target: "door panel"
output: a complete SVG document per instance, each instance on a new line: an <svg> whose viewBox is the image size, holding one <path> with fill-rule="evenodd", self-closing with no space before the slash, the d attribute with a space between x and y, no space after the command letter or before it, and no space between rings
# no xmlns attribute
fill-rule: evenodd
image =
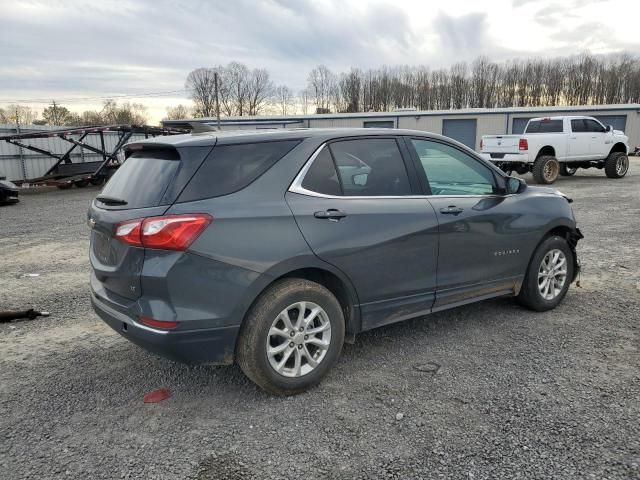
<svg viewBox="0 0 640 480"><path fill-rule="evenodd" d="M288 192L285 197L294 214L303 236L318 257L338 268L347 275L355 286L361 306L363 330L429 312L433 304L436 281L438 238L438 226L435 213L425 198L325 198ZM316 212L326 212L341 211L340 218L329 218Z"/></svg>
<svg viewBox="0 0 640 480"><path fill-rule="evenodd" d="M517 195L509 196L490 196L458 197L434 196L429 199L438 216L440 235L438 266L437 293L434 310L464 302L470 299L484 296L512 292L516 284L522 280L528 262L531 239L535 230L525 224Z"/></svg>
<svg viewBox="0 0 640 480"><path fill-rule="evenodd" d="M610 143L605 143L607 135L611 135L610 133L606 133L603 126L597 122L591 119L586 119L585 123L590 136L589 157L594 160L606 158L611 147Z"/></svg>
<svg viewBox="0 0 640 480"><path fill-rule="evenodd" d="M583 119L572 119L570 122L571 128L571 132L568 137L567 160L581 160L588 159L590 152L590 133L586 131L586 126Z"/></svg>
<svg viewBox="0 0 640 480"><path fill-rule="evenodd" d="M428 200L436 213L439 225L439 245L435 310L483 297L512 292L524 274L528 257L522 246L533 231L522 223L518 195L498 195L495 177L492 170L480 160L447 143L428 139L413 138L408 143L414 153L415 168L424 173L425 188L432 193Z"/></svg>

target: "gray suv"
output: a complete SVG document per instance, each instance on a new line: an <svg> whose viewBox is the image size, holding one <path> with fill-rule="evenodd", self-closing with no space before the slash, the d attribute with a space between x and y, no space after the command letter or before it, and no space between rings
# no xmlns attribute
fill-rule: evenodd
<svg viewBox="0 0 640 480"><path fill-rule="evenodd" d="M204 133L150 139L128 145L124 163L93 202L89 211L92 303L98 315L122 336L153 352L184 363L239 364L248 377L270 393L295 394L317 384L338 359L344 341L351 342L361 331L498 296L515 296L521 304L538 311L553 309L562 300L579 269L575 247L581 237L568 198L552 188L526 186L523 181L506 175L461 144L441 136L419 131L376 129L303 129L263 132Z"/></svg>

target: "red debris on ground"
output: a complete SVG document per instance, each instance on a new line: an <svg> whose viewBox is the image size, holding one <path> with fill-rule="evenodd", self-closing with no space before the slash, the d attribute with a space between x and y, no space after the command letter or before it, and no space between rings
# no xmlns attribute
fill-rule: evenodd
<svg viewBox="0 0 640 480"><path fill-rule="evenodd" d="M171 396L171 390L164 388L149 392L145 394L143 399L144 403L158 403L167 399Z"/></svg>

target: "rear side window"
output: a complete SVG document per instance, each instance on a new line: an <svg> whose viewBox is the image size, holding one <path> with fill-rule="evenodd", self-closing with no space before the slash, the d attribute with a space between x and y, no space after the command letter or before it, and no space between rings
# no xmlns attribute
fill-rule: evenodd
<svg viewBox="0 0 640 480"><path fill-rule="evenodd" d="M180 166L180 158L176 149L150 149L135 152L121 165L105 186L100 196L122 200L127 203L119 207L129 209L152 207L159 205L165 191L173 179Z"/></svg>
<svg viewBox="0 0 640 480"><path fill-rule="evenodd" d="M301 140L288 140L284 141L264 142L216 146L203 163L180 196L177 202L185 202L231 194L246 187L263 174L297 145Z"/></svg>
<svg viewBox="0 0 640 480"><path fill-rule="evenodd" d="M330 153L327 147L324 147L316 157L311 166L306 174L302 183L302 187L311 191L327 195L340 196L342 193L337 173Z"/></svg>
<svg viewBox="0 0 640 480"><path fill-rule="evenodd" d="M526 129L526 133L563 133L563 120L557 120L543 119L541 120L534 120L530 121Z"/></svg>
<svg viewBox="0 0 640 480"><path fill-rule="evenodd" d="M408 176L402 156L395 139L385 138L373 139L364 139L340 141L329 144L339 174L344 196L398 196L411 195L411 189Z"/></svg>

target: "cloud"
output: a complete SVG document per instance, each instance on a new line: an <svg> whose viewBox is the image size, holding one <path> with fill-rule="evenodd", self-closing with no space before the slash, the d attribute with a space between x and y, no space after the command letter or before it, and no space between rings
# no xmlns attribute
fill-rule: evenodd
<svg viewBox="0 0 640 480"><path fill-rule="evenodd" d="M443 67L481 55L497 60L530 55L564 55L591 48L609 52L625 48L638 51L638 39L615 27L613 20L604 17L614 9L590 2L586 7L576 8L576 0L514 0L511 5L478 4L454 0L440 4L438 11L428 2L409 0L405 3L389 0L233 0L100 0L67 0L63 2L39 0L0 0L3 19L0 35L0 97L4 99L81 97L180 90L190 69L225 64L233 60L268 70L276 83L285 83L296 91L304 87L309 70L322 62L335 71L344 71L353 66L362 68L404 64Z"/></svg>
<svg viewBox="0 0 640 480"><path fill-rule="evenodd" d="M443 12L440 12L433 22L433 27L435 31L439 36L440 43L443 47L451 50L455 53L460 53L483 50L487 47L487 13L471 13L457 17L450 16Z"/></svg>

